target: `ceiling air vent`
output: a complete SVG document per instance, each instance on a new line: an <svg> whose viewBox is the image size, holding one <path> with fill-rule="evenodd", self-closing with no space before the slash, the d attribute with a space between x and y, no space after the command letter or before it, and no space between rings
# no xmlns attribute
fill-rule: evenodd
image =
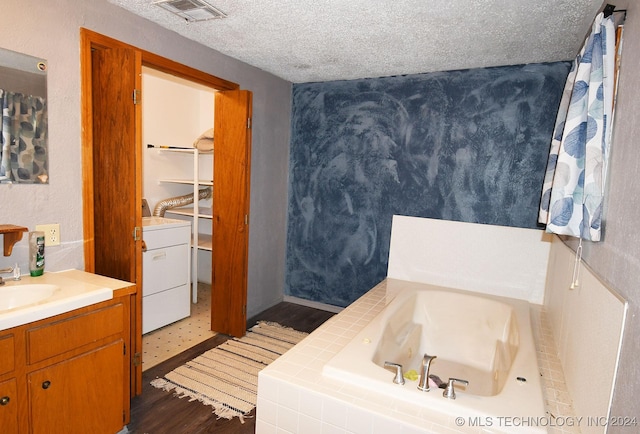
<svg viewBox="0 0 640 434"><path fill-rule="evenodd" d="M184 19L189 22L196 22L224 18L228 15L218 9L201 0L163 0L152 3Z"/></svg>

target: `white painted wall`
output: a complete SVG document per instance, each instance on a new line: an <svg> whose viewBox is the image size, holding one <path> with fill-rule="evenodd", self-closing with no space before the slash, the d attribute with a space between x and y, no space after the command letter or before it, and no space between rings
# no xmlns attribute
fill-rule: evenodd
<svg viewBox="0 0 640 434"><path fill-rule="evenodd" d="M4 48L48 59L50 185L0 185L0 222L22 225L34 230L37 223L60 223L62 246L48 248L46 252L46 269L51 271L73 268L84 269L83 246L80 80L80 27L86 28L233 82L253 92L253 140L251 186L251 217L247 313L249 317L280 301L283 296L285 242L286 238L287 186L291 101L291 83L189 40L103 0L60 0L52 3L34 0L2 0L2 17L11 17L16 26L0 25L0 45ZM23 270L28 270L28 244L25 237L15 247L11 257L0 257L0 268L18 262Z"/></svg>

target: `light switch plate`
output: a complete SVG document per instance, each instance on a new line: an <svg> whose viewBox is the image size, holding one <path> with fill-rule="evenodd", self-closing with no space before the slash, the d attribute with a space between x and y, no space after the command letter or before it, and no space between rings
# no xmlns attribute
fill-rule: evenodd
<svg viewBox="0 0 640 434"><path fill-rule="evenodd" d="M36 231L43 231L45 235L45 246L53 246L60 245L60 229L59 224L47 224L43 225L36 225Z"/></svg>

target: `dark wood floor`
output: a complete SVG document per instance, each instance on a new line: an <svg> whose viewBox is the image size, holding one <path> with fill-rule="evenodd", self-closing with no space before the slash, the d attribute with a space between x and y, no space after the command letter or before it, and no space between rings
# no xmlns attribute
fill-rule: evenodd
<svg viewBox="0 0 640 434"><path fill-rule="evenodd" d="M229 339L228 335L217 335L191 348L172 358L143 372L143 386L142 395L135 397L131 402L131 421L127 428L131 434L180 434L223 433L246 434L255 433L255 411L242 424L237 417L231 420L217 419L211 408L196 401L190 402L186 399L177 399L172 392L166 392L155 388L149 384L154 378L160 377L197 356ZM248 320L247 329L260 320L277 322L300 331L311 332L331 317L334 313L289 303L283 302Z"/></svg>

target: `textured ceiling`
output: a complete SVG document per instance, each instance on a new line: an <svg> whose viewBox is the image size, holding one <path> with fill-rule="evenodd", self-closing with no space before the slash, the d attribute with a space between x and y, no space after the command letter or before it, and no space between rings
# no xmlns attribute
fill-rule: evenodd
<svg viewBox="0 0 640 434"><path fill-rule="evenodd" d="M154 5L154 0L107 0L112 3L150 20L183 36L292 82L309 82L374 77L482 67L556 61L573 59L581 46L595 16L602 4L602 0L271 0L240 1L236 0L206 0L212 5L227 14L228 18L190 23Z"/></svg>

